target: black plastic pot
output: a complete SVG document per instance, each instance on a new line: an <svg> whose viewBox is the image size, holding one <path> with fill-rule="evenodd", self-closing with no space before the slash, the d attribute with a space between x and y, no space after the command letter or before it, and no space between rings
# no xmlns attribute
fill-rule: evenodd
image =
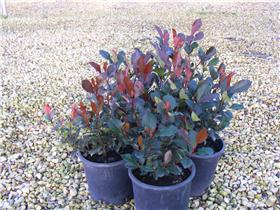
<svg viewBox="0 0 280 210"><path fill-rule="evenodd" d="M132 171L129 169L129 176L132 181L133 187L134 198L136 210L184 210L188 209L188 203L190 194L191 186L191 182L195 174L195 167L193 163L191 175L187 179L180 183L174 185L166 186L157 186L146 184L142 182L134 176Z"/></svg>
<svg viewBox="0 0 280 210"><path fill-rule="evenodd" d="M100 200L108 204L113 204L117 205L125 203L128 199L132 197L132 187L131 182L128 176L128 170L124 165L124 161L122 160L110 163L98 163L92 162L84 158L80 152L78 152L78 158L82 161L84 168L91 197L92 199L96 201Z"/></svg>
<svg viewBox="0 0 280 210"><path fill-rule="evenodd" d="M194 154L190 155L190 157L194 163L196 167L196 173L194 178L192 182L191 195L193 197L201 196L208 188L213 180L217 165L218 161L224 152L225 146L224 141L218 138L215 142L217 141L217 143L221 149L217 152L212 155L208 155L204 156Z"/></svg>

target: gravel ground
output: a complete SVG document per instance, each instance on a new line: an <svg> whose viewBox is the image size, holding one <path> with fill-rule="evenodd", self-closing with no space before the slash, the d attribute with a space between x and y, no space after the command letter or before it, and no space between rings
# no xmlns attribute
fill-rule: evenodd
<svg viewBox="0 0 280 210"><path fill-rule="evenodd" d="M83 97L84 93L80 86L81 79L94 74L86 63L91 60L99 60L98 49L110 50L114 48L123 49L129 53L136 46L144 50L149 46L149 38L156 34L152 26L156 24L170 29L174 27L179 31L189 32L191 24L195 18L202 18L206 37L202 43L204 47L215 45L219 52L221 59L227 64L228 68L237 71L237 77L244 77L253 80L253 86L247 94L240 95L239 99L245 102L246 108L236 114L230 128L223 132L227 147L224 155L219 163L215 179L208 193L197 199L191 201L190 209L280 209L280 112L279 23L278 17L279 4L275 3L254 4L250 3L213 4L175 3L76 3L72 1L52 3L23 3L7 3L9 19L1 19L0 62L1 81L0 116L0 209L133 209L133 201L121 206L108 206L90 201L84 174L81 163L71 156L71 148L60 144L42 120L42 105L47 102L62 110L61 114L67 113L69 105Z"/></svg>

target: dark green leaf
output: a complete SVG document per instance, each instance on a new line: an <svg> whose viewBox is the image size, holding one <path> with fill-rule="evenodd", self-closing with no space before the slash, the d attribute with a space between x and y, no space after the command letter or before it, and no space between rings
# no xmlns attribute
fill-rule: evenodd
<svg viewBox="0 0 280 210"><path fill-rule="evenodd" d="M196 48L198 47L198 43L197 42L193 42L191 45L191 51L192 51Z"/></svg>
<svg viewBox="0 0 280 210"><path fill-rule="evenodd" d="M161 79L162 78L163 78L165 73L165 69L160 67L156 68L153 70L153 71L157 73Z"/></svg>
<svg viewBox="0 0 280 210"><path fill-rule="evenodd" d="M210 66L209 69L210 74L213 80L216 80L218 77L218 73L215 68L214 66Z"/></svg>
<svg viewBox="0 0 280 210"><path fill-rule="evenodd" d="M219 59L220 58L217 57L213 58L213 59L209 61L208 66L215 66L219 63Z"/></svg>
<svg viewBox="0 0 280 210"><path fill-rule="evenodd" d="M172 125L168 127L163 127L159 129L159 136L164 137L169 137L174 136L177 132L177 127L173 125Z"/></svg>
<svg viewBox="0 0 280 210"><path fill-rule="evenodd" d="M184 169L189 168L192 166L192 162L190 158L186 157L185 158L181 160L181 163L184 168Z"/></svg>
<svg viewBox="0 0 280 210"><path fill-rule="evenodd" d="M153 115L150 111L146 111L142 119L142 125L147 128L154 129L156 128L157 124L157 120L155 116L156 115Z"/></svg>
<svg viewBox="0 0 280 210"><path fill-rule="evenodd" d="M120 120L116 119L110 119L108 123L108 127L115 133L120 133L121 131L122 126L123 124Z"/></svg>
<svg viewBox="0 0 280 210"><path fill-rule="evenodd" d="M176 106L177 108L177 103L175 98L173 96L169 95L165 95L163 98L163 99L165 102L168 101L169 101L169 102L171 106L171 110L173 110Z"/></svg>
<svg viewBox="0 0 280 210"><path fill-rule="evenodd" d="M206 52L206 53L204 57L204 61L207 61L211 59L216 53L216 48L214 47L210 47Z"/></svg>
<svg viewBox="0 0 280 210"><path fill-rule="evenodd" d="M198 51L198 55L201 61L204 62L205 58L205 53L202 48L199 48Z"/></svg>
<svg viewBox="0 0 280 210"><path fill-rule="evenodd" d="M211 79L209 78L207 78L199 87L197 91L197 98L198 100L203 96L209 93L210 93L213 83Z"/></svg>
<svg viewBox="0 0 280 210"><path fill-rule="evenodd" d="M137 161L133 158L131 154L126 154L122 155L122 158L125 162L126 167L130 169L132 169L132 170L137 168Z"/></svg>

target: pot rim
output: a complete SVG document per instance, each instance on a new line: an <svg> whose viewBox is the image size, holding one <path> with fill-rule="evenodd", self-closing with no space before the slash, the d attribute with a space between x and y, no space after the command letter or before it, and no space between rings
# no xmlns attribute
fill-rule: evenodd
<svg viewBox="0 0 280 210"><path fill-rule="evenodd" d="M222 144L222 149L218 152L217 152L212 155L204 155L190 154L189 157L199 158L200 159L204 159L215 158L221 156L224 152L225 148L225 144L223 140L219 138L219 139L216 140L220 140Z"/></svg>
<svg viewBox="0 0 280 210"><path fill-rule="evenodd" d="M176 190L174 189L179 188L187 184L189 182L190 184L194 177L196 172L196 168L195 165L191 159L192 163L192 170L190 176L182 182L179 183L174 185L163 186L159 186L147 184L141 181L134 176L131 169L128 170L129 176L133 183L138 184L136 185L141 186L147 189L158 190L158 191L167 190Z"/></svg>
<svg viewBox="0 0 280 210"><path fill-rule="evenodd" d="M77 151L77 154L80 160L85 164L90 167L108 168L113 167L114 167L124 164L124 160L120 160L113 162L107 163L103 163L93 162L88 160L82 155L80 151Z"/></svg>

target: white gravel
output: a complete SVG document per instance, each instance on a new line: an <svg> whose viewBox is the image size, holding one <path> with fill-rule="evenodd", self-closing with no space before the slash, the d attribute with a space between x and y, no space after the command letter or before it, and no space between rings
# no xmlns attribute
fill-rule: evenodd
<svg viewBox="0 0 280 210"><path fill-rule="evenodd" d="M280 95L279 46L280 42L278 13L280 3L238 3L224 4L194 3L128 3L120 2L76 3L71 1L30 3L7 1L9 18L1 19L0 62L1 83L0 114L0 209L132 209L133 201L121 206L108 206L90 201L82 165L75 159L71 158L71 148L59 144L56 138L42 120L42 105L47 101L66 113L70 104L78 100L84 93L81 88L80 80L94 74L86 64L90 60L100 61L98 54L99 49L111 50L113 48L123 49L129 53L136 47L146 50L149 46L149 37L155 36L154 24L169 28L173 27L180 31L188 32L194 19L200 17L203 22L203 30L206 37L202 43L205 48L215 44L221 59L227 64L227 68L237 71L237 77L244 77L253 80L253 86L249 92L240 96L239 100L245 101L246 109L236 113L233 122L223 133L227 146L226 151L220 162L215 179L208 193L190 202L192 209L280 209Z"/></svg>

